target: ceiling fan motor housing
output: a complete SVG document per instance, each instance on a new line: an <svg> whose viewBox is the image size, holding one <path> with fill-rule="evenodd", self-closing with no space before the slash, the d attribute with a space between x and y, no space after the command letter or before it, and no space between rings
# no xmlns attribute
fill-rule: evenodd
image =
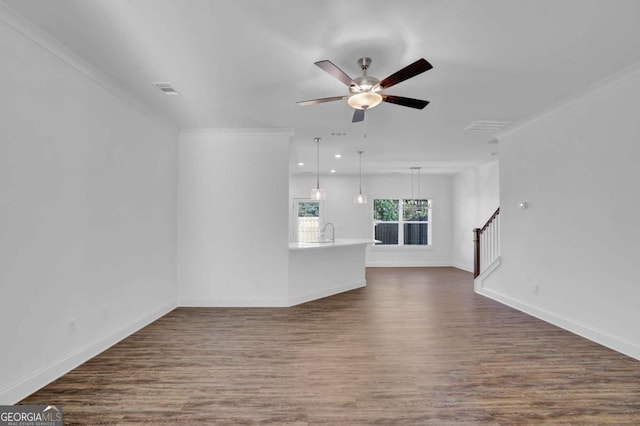
<svg viewBox="0 0 640 426"><path fill-rule="evenodd" d="M373 76L368 76L366 72L372 61L367 57L363 57L357 61L363 72L363 75L353 80L357 85L350 85L348 103L352 108L366 110L374 107L382 102L382 96L377 92L381 91L381 87L377 84L381 81Z"/></svg>
<svg viewBox="0 0 640 426"><path fill-rule="evenodd" d="M362 57L357 60L357 62L360 67L364 72L366 75L366 71L371 64L372 62L371 58L367 57Z"/></svg>

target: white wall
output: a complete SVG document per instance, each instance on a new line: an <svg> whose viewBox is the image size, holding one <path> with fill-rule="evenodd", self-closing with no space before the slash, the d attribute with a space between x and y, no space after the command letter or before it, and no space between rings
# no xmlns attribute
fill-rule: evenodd
<svg viewBox="0 0 640 426"><path fill-rule="evenodd" d="M288 302L287 288L288 278L288 152L291 133L287 131L251 130L197 130L182 132L180 136L179 161L178 218L178 260L179 304L183 306L286 306Z"/></svg>
<svg viewBox="0 0 640 426"><path fill-rule="evenodd" d="M291 306L362 287L366 285L365 272L365 266L366 247L362 245L343 246L314 248L298 250L290 250L289 255L288 276L288 306Z"/></svg>
<svg viewBox="0 0 640 426"><path fill-rule="evenodd" d="M325 202L325 221L334 223L337 238L373 238L372 203L374 198L411 197L411 174L400 175L375 175L363 176L362 191L368 195L369 203L365 205L354 205L353 198L358 190L359 180L358 176L321 176L321 187L326 188L327 194ZM452 177L448 175L439 175L421 174L421 196L433 200L432 246L427 248L423 247L370 247L367 252L367 266L451 266L452 222L453 207L452 202ZM295 175L290 178L291 199L308 197L311 188L315 187L315 176L305 175Z"/></svg>
<svg viewBox="0 0 640 426"><path fill-rule="evenodd" d="M454 176L453 181L453 234L452 251L453 265L473 273L473 229L484 225L499 206L499 171L498 162L466 170Z"/></svg>
<svg viewBox="0 0 640 426"><path fill-rule="evenodd" d="M500 158L502 265L483 284L483 293L606 345L640 359L640 290L638 270L640 231L638 224L640 169L637 162L640 157L640 64L603 83L595 90L532 121L500 137ZM517 204L525 200L529 205L528 209L518 211ZM534 285L538 285L538 295L534 291Z"/></svg>
<svg viewBox="0 0 640 426"><path fill-rule="evenodd" d="M107 89L110 84L87 74L85 65L44 47L53 45L46 37L32 33L24 37L18 24L2 15L0 21L0 74L3 80L3 99L0 105L0 324L0 404L14 403L175 307L176 288L175 271L176 242L177 130L159 123ZM77 323L72 332L68 326L70 319Z"/></svg>

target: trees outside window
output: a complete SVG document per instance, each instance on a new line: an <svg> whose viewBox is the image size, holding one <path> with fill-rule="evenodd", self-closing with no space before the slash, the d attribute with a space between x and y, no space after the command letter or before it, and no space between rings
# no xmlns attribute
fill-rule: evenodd
<svg viewBox="0 0 640 426"><path fill-rule="evenodd" d="M427 199L374 199L373 206L374 233L375 239L382 241L376 245L429 245L431 242L431 223L430 219L431 211L431 202Z"/></svg>

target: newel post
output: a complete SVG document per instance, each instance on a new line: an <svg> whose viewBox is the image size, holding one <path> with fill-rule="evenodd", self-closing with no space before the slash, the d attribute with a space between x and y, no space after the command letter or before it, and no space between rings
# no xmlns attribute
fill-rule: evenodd
<svg viewBox="0 0 640 426"><path fill-rule="evenodd" d="M474 278L477 278L480 274L480 235L482 231L480 228L473 228L474 236Z"/></svg>

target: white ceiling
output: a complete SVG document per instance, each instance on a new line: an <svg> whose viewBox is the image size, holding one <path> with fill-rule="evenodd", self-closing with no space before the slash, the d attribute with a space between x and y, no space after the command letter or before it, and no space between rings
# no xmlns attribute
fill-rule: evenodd
<svg viewBox="0 0 640 426"><path fill-rule="evenodd" d="M357 150L364 149L363 168L366 173L408 172L411 166L422 166L424 172L453 172L462 167L494 161L498 145L489 143L496 132L464 130L472 121L482 119L520 121L640 60L640 0L419 0L413 1L277 0L3 0L6 4L100 70L163 118L183 128L292 128L294 132L290 161L292 173L315 170L314 136L322 137L322 172L334 167L340 174L357 172ZM318 60L329 59L354 78L361 74L355 60L365 55L374 59L368 74L382 78L424 56L435 68L389 89L387 93L431 101L423 111L385 103L368 112L364 123L351 124L352 111L344 101L301 107L295 101L346 94L346 87L313 64ZM164 96L151 82L170 81L182 96ZM340 161L332 157L335 152L344 154ZM336 131L347 136L332 136Z"/></svg>

